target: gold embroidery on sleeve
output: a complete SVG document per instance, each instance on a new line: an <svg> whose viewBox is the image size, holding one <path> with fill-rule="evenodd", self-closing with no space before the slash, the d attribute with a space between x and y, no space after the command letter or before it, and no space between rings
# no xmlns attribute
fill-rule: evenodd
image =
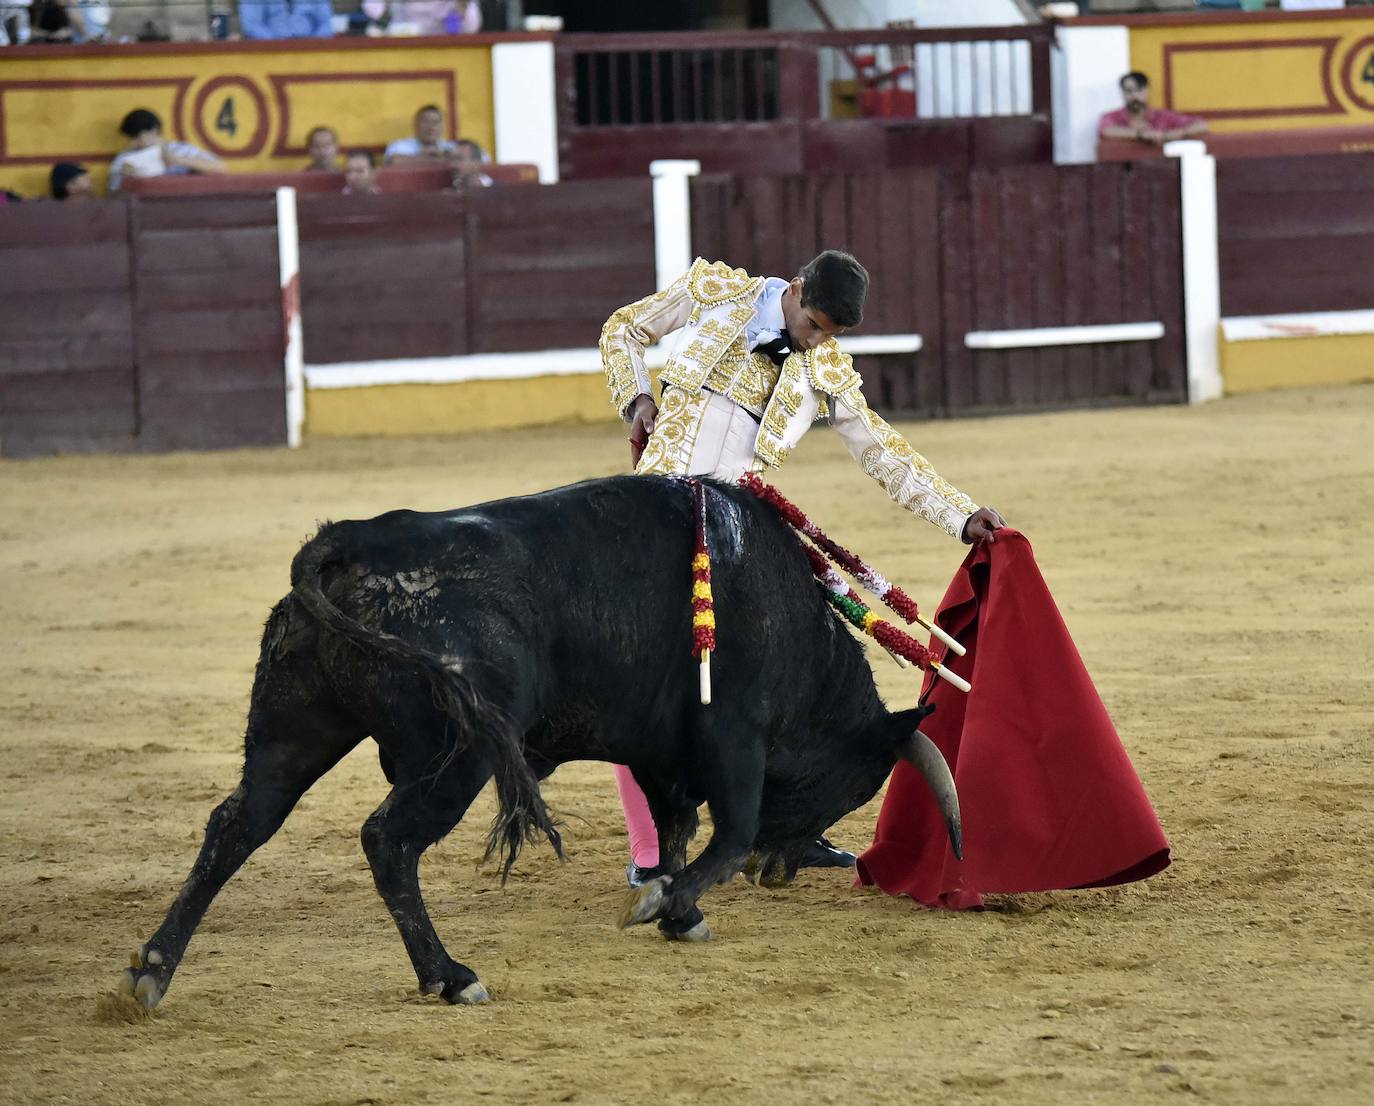
<svg viewBox="0 0 1374 1106"><path fill-rule="evenodd" d="M701 423L709 398L705 393L670 387L664 390L663 403L659 411L654 430L635 470L638 475L653 474L666 475L687 473Z"/></svg>
<svg viewBox="0 0 1374 1106"><path fill-rule="evenodd" d="M978 509L978 505L941 476L923 455L919 453L895 430L867 406L861 393L854 389L844 397L844 402L858 414L872 443L861 451L859 463L864 472L884 487L890 497L902 507L939 526L954 537L960 537L966 517Z"/></svg>
<svg viewBox="0 0 1374 1106"><path fill-rule="evenodd" d="M665 289L621 308L612 314L602 329L599 345L603 366L616 410L622 412L635 397L642 392L651 394L652 386L647 373L638 374L631 352L631 328L648 324L669 306L671 300L680 295L683 289L683 277Z"/></svg>

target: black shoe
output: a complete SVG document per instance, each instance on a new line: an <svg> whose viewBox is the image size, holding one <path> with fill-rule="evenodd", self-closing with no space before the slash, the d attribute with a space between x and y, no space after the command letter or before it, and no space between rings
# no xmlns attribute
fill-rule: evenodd
<svg viewBox="0 0 1374 1106"><path fill-rule="evenodd" d="M807 845L802 851L798 863L798 867L854 867L857 860L856 854L834 847L826 838L822 837L820 839Z"/></svg>
<svg viewBox="0 0 1374 1106"><path fill-rule="evenodd" d="M627 865L626 873L628 885L632 889L637 888L663 874L661 866L657 866L642 868L632 862Z"/></svg>

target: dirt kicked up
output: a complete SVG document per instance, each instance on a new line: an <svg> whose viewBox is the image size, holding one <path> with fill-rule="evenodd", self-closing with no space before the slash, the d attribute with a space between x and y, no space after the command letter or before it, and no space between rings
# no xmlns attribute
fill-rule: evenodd
<svg viewBox="0 0 1374 1106"><path fill-rule="evenodd" d="M702 900L716 939L699 947L666 943L652 926L621 933L612 924L624 893L625 835L608 766L569 764L545 788L565 822L569 863L528 848L508 886L475 864L492 808L487 794L421 868L430 911L450 951L477 971L495 1001L460 1009L423 996L362 858L357 831L388 790L369 740L326 777L215 901L154 1017L126 1022L106 996L129 955L157 927L196 854L209 810L238 782L244 715L262 620L287 589L290 557L318 520L457 506L622 470L625 434L613 425L435 440L314 441L300 451L48 460L0 465L0 778L0 1097L8 1102L591 1103L1148 1102L1365 1103L1374 1077L1374 578L1374 387L1253 396L1209 405L908 425L902 428L949 479L1024 529L1175 847L1175 865L1156 880L1119 889L998 898L985 913L941 914L851 886L841 871L811 871L781 892L733 881ZM892 507L826 432L813 433L777 482L833 534L933 608L964 551L948 537ZM856 849L870 840L879 799L836 826L834 839ZM872 663L890 702L911 700L915 680L878 654Z"/></svg>

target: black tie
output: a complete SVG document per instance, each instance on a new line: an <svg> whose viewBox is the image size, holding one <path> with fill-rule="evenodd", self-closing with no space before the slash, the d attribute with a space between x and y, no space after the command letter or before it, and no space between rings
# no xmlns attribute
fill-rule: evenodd
<svg viewBox="0 0 1374 1106"><path fill-rule="evenodd" d="M780 336L768 342L761 343L755 347L753 352L765 354L777 366L781 366L792 349L792 342L789 334L785 329Z"/></svg>

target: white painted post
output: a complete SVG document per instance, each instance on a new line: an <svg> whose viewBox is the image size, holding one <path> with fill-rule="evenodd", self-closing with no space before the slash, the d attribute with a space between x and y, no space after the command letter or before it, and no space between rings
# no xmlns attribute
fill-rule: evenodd
<svg viewBox="0 0 1374 1106"><path fill-rule="evenodd" d="M655 160L650 165L653 187L656 277L658 290L662 290L690 267L692 260L689 177L700 174L700 162L696 160Z"/></svg>
<svg viewBox="0 0 1374 1106"><path fill-rule="evenodd" d="M1216 163L1203 142L1193 140L1168 143L1164 148L1165 155L1179 158L1182 217L1182 252L1188 391L1189 402L1194 404L1221 397L1223 390L1219 353L1220 313Z"/></svg>
<svg viewBox="0 0 1374 1106"><path fill-rule="evenodd" d="M540 183L555 183L559 180L554 46L551 40L494 44L491 52L493 106L495 141L494 159L500 163L532 163L538 166Z"/></svg>
<svg viewBox="0 0 1374 1106"><path fill-rule="evenodd" d="M300 445L305 412L303 335L300 308L299 265L299 245L296 190L292 187L280 187L276 192L278 240L282 315L286 339L284 360L287 443L291 449Z"/></svg>
<svg viewBox="0 0 1374 1106"><path fill-rule="evenodd" d="M1055 33L1055 47L1051 56L1054 161L1058 165L1096 162L1097 128L1101 115L1123 105L1118 80L1130 70L1129 31L1126 26L1086 27L1059 25Z"/></svg>

